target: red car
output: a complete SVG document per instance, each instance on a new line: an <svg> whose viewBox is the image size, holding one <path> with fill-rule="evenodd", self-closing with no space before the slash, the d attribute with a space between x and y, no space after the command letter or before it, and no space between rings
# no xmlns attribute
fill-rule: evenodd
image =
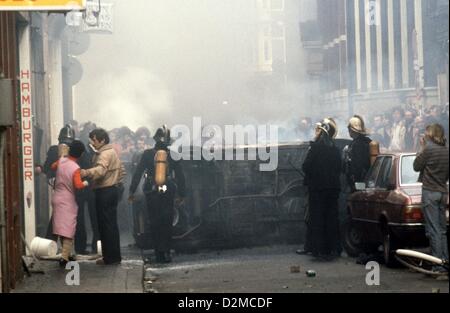
<svg viewBox="0 0 450 313"><path fill-rule="evenodd" d="M343 243L345 249L350 256L358 256L361 252L370 253L375 251L382 245L386 264L390 265L394 263L392 252L399 248L411 247L425 247L429 245L424 229L424 221L421 208L421 197L422 185L418 181L419 174L413 170L413 163L417 154L408 153L380 154L367 174L365 182L357 183L357 191L348 198L347 205L349 217L345 224ZM447 225L448 223L448 201L447 203Z"/></svg>

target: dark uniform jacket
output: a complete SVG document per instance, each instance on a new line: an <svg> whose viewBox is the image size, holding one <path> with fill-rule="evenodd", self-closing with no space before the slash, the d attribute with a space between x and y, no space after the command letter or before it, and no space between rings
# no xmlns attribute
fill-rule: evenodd
<svg viewBox="0 0 450 313"><path fill-rule="evenodd" d="M341 158L341 154L339 150L336 146L332 145L329 146L318 142L312 142L305 160L302 167L303 171L305 174L305 183L311 191L340 190L340 176L342 165Z"/></svg>
<svg viewBox="0 0 450 313"><path fill-rule="evenodd" d="M43 166L43 171L47 177L48 179L53 178L56 176L56 171L52 170L51 167L54 162L58 161L59 158L58 153L59 153L58 149L58 145L52 145L47 152L47 155L46 160ZM91 167L91 163L92 155L94 154L90 148L89 146L84 153L82 155L77 161L77 162L81 169L88 169Z"/></svg>
<svg viewBox="0 0 450 313"><path fill-rule="evenodd" d="M132 181L129 190L131 195L135 193L138 186L144 173L146 174L146 177L143 188L145 194L146 193L153 191L154 184L153 180L155 171L154 168L154 161L155 155L157 150L153 149L149 149L144 151L140 160L133 175ZM169 165L168 177L168 181L175 183L177 188L177 192L180 197L185 197L185 177L179 162L173 160L169 151L168 161Z"/></svg>
<svg viewBox="0 0 450 313"><path fill-rule="evenodd" d="M346 161L346 174L350 184L354 185L354 183L359 182L363 182L367 173L369 170L371 165L370 162L370 144L372 140L366 136L361 135L354 139L350 145L348 153L348 158Z"/></svg>

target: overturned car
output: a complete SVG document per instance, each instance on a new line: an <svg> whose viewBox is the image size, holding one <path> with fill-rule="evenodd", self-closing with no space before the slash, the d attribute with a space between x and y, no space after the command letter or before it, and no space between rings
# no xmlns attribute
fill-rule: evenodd
<svg viewBox="0 0 450 313"><path fill-rule="evenodd" d="M200 249L220 249L285 243L290 244L300 244L304 242L305 228L305 214L308 204L308 193L303 181L302 165L309 147L309 143L278 144L278 166L276 170L268 172L260 171L261 160L236 160L208 161L204 159L197 161L181 161L186 178L187 198L183 206L175 207L173 226L174 249L189 251ZM143 249L151 249L153 245L150 238L144 197L140 196L133 207L133 235L138 246ZM249 147L229 148L235 156L239 154L247 155ZM349 143L345 140L336 140L340 149ZM345 199L342 200L341 212L345 212Z"/></svg>

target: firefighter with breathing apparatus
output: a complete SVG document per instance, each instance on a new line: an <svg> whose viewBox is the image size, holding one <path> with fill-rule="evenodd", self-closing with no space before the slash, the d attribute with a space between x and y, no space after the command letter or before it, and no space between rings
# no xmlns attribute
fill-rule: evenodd
<svg viewBox="0 0 450 313"><path fill-rule="evenodd" d="M174 215L174 206L176 201L179 206L184 201L185 193L185 179L181 164L173 159L169 150L170 142L170 130L164 125L156 131L154 138L155 142L155 147L144 151L140 161L135 170L129 190L129 201L133 203L136 190L143 175L145 179L143 190L146 198L150 229L150 235L156 258L156 263L167 263L171 262L171 257L170 253L172 237L172 226Z"/></svg>

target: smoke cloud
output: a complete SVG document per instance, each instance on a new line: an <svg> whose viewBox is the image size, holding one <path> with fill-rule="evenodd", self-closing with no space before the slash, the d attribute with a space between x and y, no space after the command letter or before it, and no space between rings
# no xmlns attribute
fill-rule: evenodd
<svg viewBox="0 0 450 313"><path fill-rule="evenodd" d="M84 76L75 89L75 118L81 121L91 120L108 129L125 125L134 130L144 125L154 129L160 125L191 124L193 116L199 116L208 124L263 124L272 123L290 125L291 121L305 115L313 116L312 108L317 107L317 103L310 103L317 86L307 80L306 54L301 48L299 22L313 17L310 12L314 12L315 1L287 0L284 22L286 29L286 51L279 52L280 44L274 42L273 71L270 75L258 71L258 29L260 25L254 0L132 0L126 1L108 0L114 4L114 34L91 34L90 49L78 58L84 67ZM280 65L285 57L287 62L286 68Z"/></svg>

